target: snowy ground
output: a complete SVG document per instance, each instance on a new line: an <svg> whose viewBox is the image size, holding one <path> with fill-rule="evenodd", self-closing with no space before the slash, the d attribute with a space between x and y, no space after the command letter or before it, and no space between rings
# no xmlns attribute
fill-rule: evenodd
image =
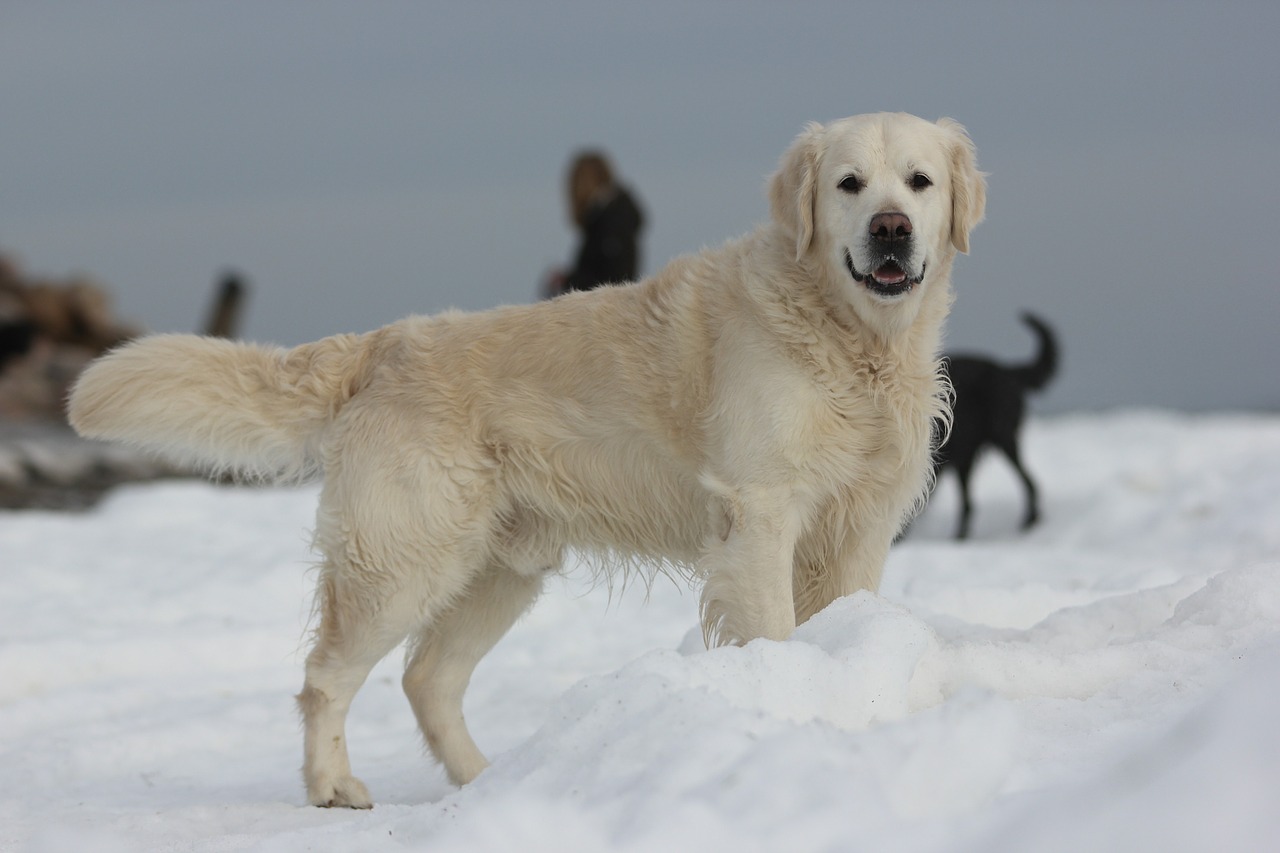
<svg viewBox="0 0 1280 853"><path fill-rule="evenodd" d="M453 789L423 752L399 684L399 654L377 668L353 707L348 731L354 764L379 804L370 812L305 807L299 776L301 741L291 696L300 685L311 582L307 537L315 490L248 490L179 482L122 489L89 515L0 514L0 849L44 851L695 850L774 851L1273 850L1280 826L1280 418L1130 413L1034 421L1027 430L1025 451L1045 493L1045 523L1028 536L1015 533L1021 495L998 459L980 469L975 540L951 543L956 500L950 481L890 560L882 591L840 600L788 641L706 652L695 648L696 594L666 581L616 594L586 586L585 571L556 584L479 668L467 700L472 731L495 764L466 790Z"/></svg>

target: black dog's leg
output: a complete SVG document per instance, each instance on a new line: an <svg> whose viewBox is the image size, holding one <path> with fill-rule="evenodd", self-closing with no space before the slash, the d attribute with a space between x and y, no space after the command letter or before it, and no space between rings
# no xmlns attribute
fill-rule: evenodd
<svg viewBox="0 0 1280 853"><path fill-rule="evenodd" d="M1036 524L1040 518L1038 503L1038 494L1035 484L1019 461L1015 461L1014 465L1021 478L1026 490L1027 502L1027 507L1022 524L1022 529L1027 530Z"/></svg>
<svg viewBox="0 0 1280 853"><path fill-rule="evenodd" d="M1024 486L1027 504L1021 527L1024 531L1037 524L1039 518L1038 493L1036 485L1026 470L1020 458L1016 440L998 442L998 446L1013 466Z"/></svg>
<svg viewBox="0 0 1280 853"><path fill-rule="evenodd" d="M972 511L972 504L970 494L970 481L974 460L972 455L964 458L956 459L954 465L960 492L961 508L959 522L955 539L964 541L969 536Z"/></svg>

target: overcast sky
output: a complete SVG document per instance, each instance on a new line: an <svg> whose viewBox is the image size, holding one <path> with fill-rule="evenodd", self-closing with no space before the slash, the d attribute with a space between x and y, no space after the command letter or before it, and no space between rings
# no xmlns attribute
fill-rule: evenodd
<svg viewBox="0 0 1280 853"><path fill-rule="evenodd" d="M567 160L584 144L606 147L649 211L644 269L743 233L767 217L764 183L802 124L883 109L957 118L968 127L989 177L988 216L956 270L949 348L1023 360L1032 350L1017 313L1034 309L1059 329L1065 354L1061 379L1036 402L1043 412L1131 405L1280 410L1280 2L1006 2L928 3L646 1L642 3L534 2L6 2L0 5L0 246L35 274L89 273L112 288L120 314L156 331L193 330L204 320L214 279L225 269L241 270L253 283L244 336L284 344L377 327L406 314L530 301L544 272L573 252L560 189Z"/></svg>

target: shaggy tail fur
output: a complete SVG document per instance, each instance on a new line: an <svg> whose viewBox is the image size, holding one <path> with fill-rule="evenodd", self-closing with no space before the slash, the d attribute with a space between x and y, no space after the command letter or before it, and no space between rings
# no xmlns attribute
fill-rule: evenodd
<svg viewBox="0 0 1280 853"><path fill-rule="evenodd" d="M1029 312L1021 314L1021 319L1036 333L1039 343L1039 350L1034 362L1009 370L1026 389L1034 391L1042 389L1056 374L1059 354L1056 339L1052 331L1044 321Z"/></svg>
<svg viewBox="0 0 1280 853"><path fill-rule="evenodd" d="M359 387L365 359L360 336L336 336L289 350L188 335L159 335L134 341L97 360L81 375L71 392L68 409L70 423L82 436L119 441L162 454L178 463L263 477L301 477L315 468L314 448L318 435Z"/></svg>

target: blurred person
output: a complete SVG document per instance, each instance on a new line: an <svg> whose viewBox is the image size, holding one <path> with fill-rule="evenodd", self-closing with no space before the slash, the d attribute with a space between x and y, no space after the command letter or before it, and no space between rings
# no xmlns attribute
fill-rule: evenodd
<svg viewBox="0 0 1280 853"><path fill-rule="evenodd" d="M552 297L571 290L589 290L604 284L634 281L638 278L640 267L639 235L645 223L642 210L630 191L617 182L608 159L602 152L590 150L579 153L571 162L566 185L570 217L581 238L573 267L552 272L544 286L545 296Z"/></svg>

